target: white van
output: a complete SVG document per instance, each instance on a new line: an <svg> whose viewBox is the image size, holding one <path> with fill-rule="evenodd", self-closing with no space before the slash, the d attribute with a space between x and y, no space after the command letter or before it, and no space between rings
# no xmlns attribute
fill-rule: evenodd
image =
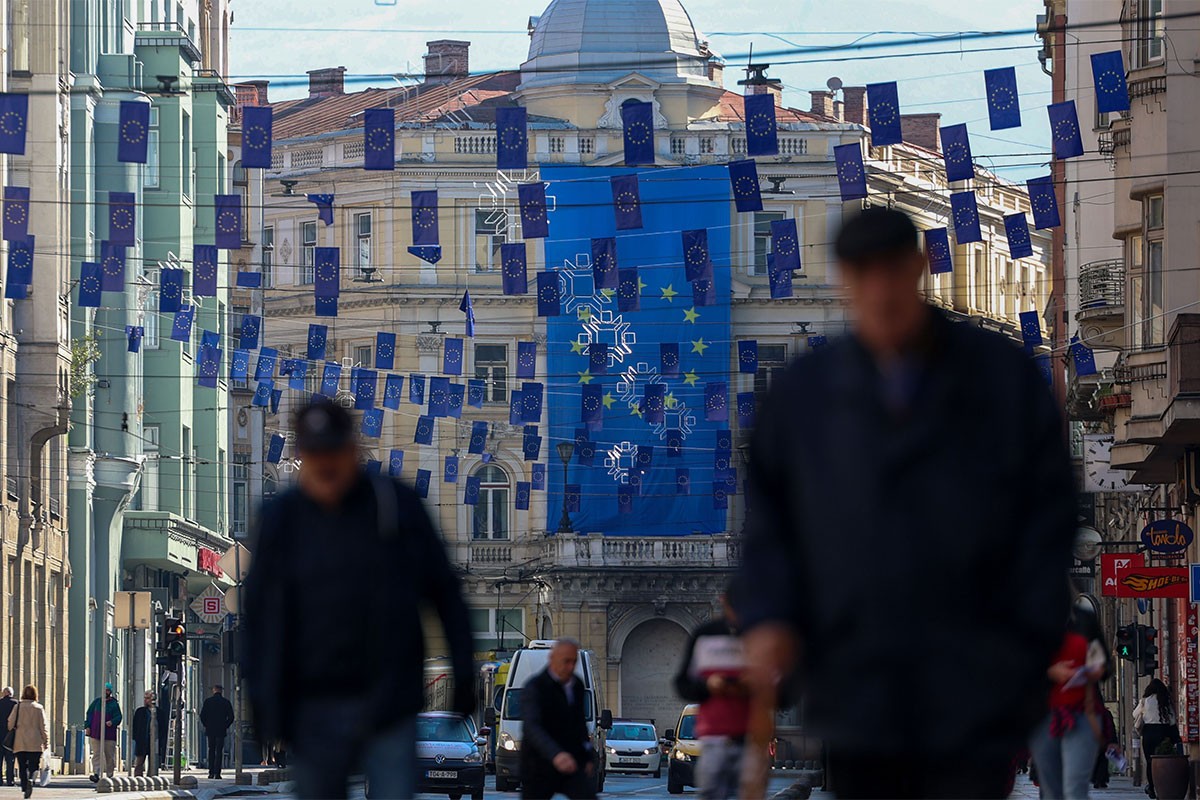
<svg viewBox="0 0 1200 800"><path fill-rule="evenodd" d="M512 657L498 717L491 726L497 733L496 764L496 791L513 791L520 782L520 751L522 743L522 725L520 717L521 688L531 679L546 668L554 640L534 640L525 648L517 650ZM581 649L575 672L582 679L587 695L586 709L589 730L597 758L597 791L603 791L606 771L605 748L606 731L612 726L612 712L604 708L603 695L591 651ZM489 715L496 716L494 709Z"/></svg>

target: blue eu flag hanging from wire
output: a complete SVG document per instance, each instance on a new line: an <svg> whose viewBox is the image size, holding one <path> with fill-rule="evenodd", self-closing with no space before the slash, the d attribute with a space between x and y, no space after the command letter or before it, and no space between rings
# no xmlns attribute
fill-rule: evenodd
<svg viewBox="0 0 1200 800"><path fill-rule="evenodd" d="M500 253L502 276L502 290L505 295L524 295L528 292L526 244L522 242L501 244Z"/></svg>
<svg viewBox="0 0 1200 800"><path fill-rule="evenodd" d="M758 211L762 211L763 206L756 163L753 159L729 162L728 169L731 187L737 211L742 213Z"/></svg>
<svg viewBox="0 0 1200 800"><path fill-rule="evenodd" d="M142 101L121 101L119 108L117 160L126 163L148 163L148 139L151 105Z"/></svg>
<svg viewBox="0 0 1200 800"><path fill-rule="evenodd" d="M1085 153L1082 141L1074 99L1047 106L1048 115L1051 129L1054 154L1056 159L1064 159L1081 156Z"/></svg>
<svg viewBox="0 0 1200 800"><path fill-rule="evenodd" d="M396 334L391 332L377 332L375 352L374 367L380 370L389 370L394 368L394 363L396 344Z"/></svg>
<svg viewBox="0 0 1200 800"><path fill-rule="evenodd" d="M592 342L587 345L587 349L589 360L588 372L593 376L601 376L607 374L609 358L609 345L605 342Z"/></svg>
<svg viewBox="0 0 1200 800"><path fill-rule="evenodd" d="M28 116L28 94L0 93L0 153L16 155L21 155L25 154Z"/></svg>
<svg viewBox="0 0 1200 800"><path fill-rule="evenodd" d="M974 178L974 167L967 126L963 124L941 127L942 150L946 171L946 180L952 182L970 180Z"/></svg>
<svg viewBox="0 0 1200 800"><path fill-rule="evenodd" d="M988 105L990 130L998 130L1021 127L1021 116L1015 66L988 70L984 72L986 97Z"/></svg>
<svg viewBox="0 0 1200 800"><path fill-rule="evenodd" d="M184 304L175 314L170 339L183 343L189 342L191 330L194 318L195 307L190 304Z"/></svg>
<svg viewBox="0 0 1200 800"><path fill-rule="evenodd" d="M744 110L747 152L748 156L771 156L779 153L777 132L775 102L774 96L769 92L744 96Z"/></svg>
<svg viewBox="0 0 1200 800"><path fill-rule="evenodd" d="M437 190L420 190L411 192L412 232L414 246L439 246L439 233L438 194Z"/></svg>
<svg viewBox="0 0 1200 800"><path fill-rule="evenodd" d="M131 246L135 245L136 219L136 197L134 193L118 192L109 192L109 242L124 246Z"/></svg>
<svg viewBox="0 0 1200 800"><path fill-rule="evenodd" d="M683 230L681 235L684 258L685 279L690 282L700 280L711 280L713 276L713 266L710 255L708 243L708 229Z"/></svg>
<svg viewBox="0 0 1200 800"><path fill-rule="evenodd" d="M98 262L82 262L80 268L80 277L78 295L78 306L86 308L99 308L101 303L101 279L100 266Z"/></svg>
<svg viewBox="0 0 1200 800"><path fill-rule="evenodd" d="M390 477L400 477L402 473L404 460L404 451L400 449L390 449L388 473Z"/></svg>
<svg viewBox="0 0 1200 800"><path fill-rule="evenodd" d="M393 108L374 108L364 110L364 170L395 170L395 114Z"/></svg>
<svg viewBox="0 0 1200 800"><path fill-rule="evenodd" d="M643 228L638 179L637 174L612 176L610 182L613 199L616 226L616 230L631 230Z"/></svg>
<svg viewBox="0 0 1200 800"><path fill-rule="evenodd" d="M861 146L857 143L834 146L834 152L841 199L847 201L866 198L868 194L865 168Z"/></svg>
<svg viewBox="0 0 1200 800"><path fill-rule="evenodd" d="M10 243L8 259L7 283L12 284L27 286L33 283L33 270L35 243L35 237L29 235L26 239Z"/></svg>
<svg viewBox="0 0 1200 800"><path fill-rule="evenodd" d="M401 375L389 373L385 380L384 396L382 404L386 408L393 410L399 410L403 395L404 377Z"/></svg>
<svg viewBox="0 0 1200 800"><path fill-rule="evenodd" d="M1035 229L1048 229L1058 227L1061 223L1058 201L1052 176L1045 176L1026 180Z"/></svg>
<svg viewBox="0 0 1200 800"><path fill-rule="evenodd" d="M215 243L218 248L235 250L241 248L243 239L242 230L241 196L236 194L216 195L214 199L215 225Z"/></svg>
<svg viewBox="0 0 1200 800"><path fill-rule="evenodd" d="M932 229L927 229L924 234L926 253L930 263L930 270L931 274L951 272L953 268L952 257L949 241L947 228L941 227Z"/></svg>
<svg viewBox="0 0 1200 800"><path fill-rule="evenodd" d="M244 314L239 327L239 345L241 349L248 350L256 350L259 346L260 335L261 327L261 317L251 314Z"/></svg>
<svg viewBox="0 0 1200 800"><path fill-rule="evenodd" d="M308 331L306 356L309 360L316 361L320 361L326 358L328 327L322 324L309 324Z"/></svg>
<svg viewBox="0 0 1200 800"><path fill-rule="evenodd" d="M217 269L219 257L218 250L214 245L199 245L194 245L193 258L193 294L198 297L217 297Z"/></svg>
<svg viewBox="0 0 1200 800"><path fill-rule="evenodd" d="M307 194L305 199L317 206L318 214L318 219L328 226L332 225L334 220L334 206L335 194L317 193L319 194Z"/></svg>
<svg viewBox="0 0 1200 800"><path fill-rule="evenodd" d="M774 270L796 271L802 268L800 254L796 221L793 217L780 220L775 220L770 223L770 228L772 240L772 253L774 257Z"/></svg>
<svg viewBox="0 0 1200 800"><path fill-rule="evenodd" d="M523 183L518 186L518 197L523 239L544 238L548 237L548 212L545 185L542 181L530 183Z"/></svg>
<svg viewBox="0 0 1200 800"><path fill-rule="evenodd" d="M1093 53L1090 57L1094 81L1097 110L1100 113L1113 113L1131 110L1122 52L1118 50L1100 53Z"/></svg>
<svg viewBox="0 0 1200 800"><path fill-rule="evenodd" d="M267 460L269 463L276 464L280 463L285 443L285 437L279 434L272 434L268 449Z"/></svg>
<svg viewBox="0 0 1200 800"><path fill-rule="evenodd" d="M595 290L618 288L618 268L616 244L616 239L612 237L591 238L591 257L594 286Z"/></svg>
<svg viewBox="0 0 1200 800"><path fill-rule="evenodd" d="M868 108L872 147L900 144L903 140L897 83L893 82L867 84Z"/></svg>
<svg viewBox="0 0 1200 800"><path fill-rule="evenodd" d="M1033 256L1032 243L1026 216L1024 211L1004 216L1004 221L1010 257L1014 259L1021 259Z"/></svg>
<svg viewBox="0 0 1200 800"><path fill-rule="evenodd" d="M100 247L100 260L102 271L102 289L106 292L123 292L125 287L125 274L126 268L124 247L107 241L102 241Z"/></svg>
<svg viewBox="0 0 1200 800"><path fill-rule="evenodd" d="M7 241L17 241L25 239L28 234L28 226L30 207L30 191L29 187L13 186L4 186L4 192L3 211L4 215L3 224L3 239Z"/></svg>
<svg viewBox="0 0 1200 800"><path fill-rule="evenodd" d="M618 283L617 292L618 310L623 313L640 310L640 280L637 267L618 269Z"/></svg>
<svg viewBox="0 0 1200 800"><path fill-rule="evenodd" d="M161 313L177 313L182 306L183 294L184 271L180 268L163 267L160 271L159 306L157 310Z"/></svg>
<svg viewBox="0 0 1200 800"><path fill-rule="evenodd" d="M1019 321L1023 342L1028 350L1040 345L1043 343L1039 313L1035 310L1025 311L1019 313Z"/></svg>
<svg viewBox="0 0 1200 800"><path fill-rule="evenodd" d="M519 341L517 349L517 368L516 373L518 378L527 379L535 379L536 373L537 343L532 341Z"/></svg>
<svg viewBox="0 0 1200 800"><path fill-rule="evenodd" d="M465 314L465 333L467 337L473 337L475 330L475 316L469 290L465 290L462 300L460 302L459 310Z"/></svg>
<svg viewBox="0 0 1200 800"><path fill-rule="evenodd" d="M982 241L982 235L975 192L969 191L951 194L951 204L955 233L956 243L961 244Z"/></svg>
<svg viewBox="0 0 1200 800"><path fill-rule="evenodd" d="M497 148L497 170L526 170L528 165L528 156L527 111L523 106L497 107L496 114Z"/></svg>
<svg viewBox="0 0 1200 800"><path fill-rule="evenodd" d="M627 166L646 165L653 165L655 160L654 147L654 129L653 106L650 102L628 101L621 107L624 145L624 161Z"/></svg>
<svg viewBox="0 0 1200 800"><path fill-rule="evenodd" d="M1075 371L1078 376L1088 376L1097 374L1098 370L1095 362L1094 351L1078 340L1078 337L1073 337L1070 346Z"/></svg>
<svg viewBox="0 0 1200 800"><path fill-rule="evenodd" d="M271 106L243 106L242 111L242 167L253 168L270 169L272 164L273 112Z"/></svg>

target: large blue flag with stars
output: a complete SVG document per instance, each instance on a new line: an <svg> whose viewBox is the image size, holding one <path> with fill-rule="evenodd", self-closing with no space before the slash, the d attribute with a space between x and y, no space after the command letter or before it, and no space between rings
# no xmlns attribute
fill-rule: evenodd
<svg viewBox="0 0 1200 800"><path fill-rule="evenodd" d="M558 200L546 246L546 264L559 280L562 314L547 321L546 389L548 423L540 430L551 451L557 442L575 440L578 429L591 428L592 466L572 462L566 483L578 486L579 510L570 514L576 531L621 535L678 535L727 531L726 512L716 509L708 494L685 495L675 492L676 467L689 468L693 479L711 485L714 479L712 454L720 424L705 421L705 383L730 369L730 183L724 166L697 166L666 176L641 176L643 228L627 233L617 230L612 216L595 214L595 207L611 202L610 178L629 170L544 166L541 174ZM588 240L615 236L622 262L638 266L641 286L638 310L621 312L618 298L595 287ZM679 230L707 229L708 247L713 263L712 305L696 308L685 274L683 245ZM564 494L562 470L548 470L548 527L556 528ZM606 375L592 375L587 343L605 342L610 360ZM682 456L657 459L639 469L637 452L667 451L670 438ZM678 373L662 374L662 345L678 345Z"/></svg>

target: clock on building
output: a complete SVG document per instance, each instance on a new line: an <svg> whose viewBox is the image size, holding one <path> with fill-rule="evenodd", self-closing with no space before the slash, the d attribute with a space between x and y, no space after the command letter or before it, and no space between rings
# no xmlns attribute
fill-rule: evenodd
<svg viewBox="0 0 1200 800"><path fill-rule="evenodd" d="M1111 465L1111 450L1114 440L1113 434L1084 434L1083 439L1084 492L1100 492L1129 491L1137 489L1128 484L1129 474L1126 470L1114 469Z"/></svg>

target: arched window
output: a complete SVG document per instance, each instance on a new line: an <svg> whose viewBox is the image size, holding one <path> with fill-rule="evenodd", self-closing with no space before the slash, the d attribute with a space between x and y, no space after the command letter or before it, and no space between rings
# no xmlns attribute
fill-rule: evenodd
<svg viewBox="0 0 1200 800"><path fill-rule="evenodd" d="M505 540L509 538L509 514L510 492L509 478L502 469L494 465L485 465L474 473L480 480L479 498L474 510L472 531L474 539Z"/></svg>

